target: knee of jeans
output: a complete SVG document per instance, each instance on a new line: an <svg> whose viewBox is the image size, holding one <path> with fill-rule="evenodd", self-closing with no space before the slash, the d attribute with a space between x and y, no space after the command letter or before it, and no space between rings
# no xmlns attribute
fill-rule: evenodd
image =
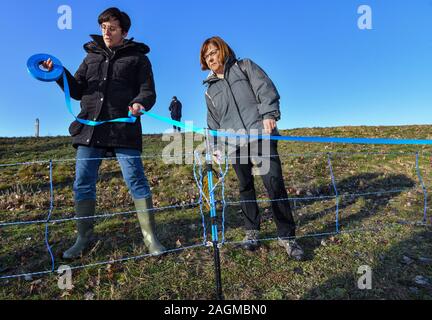
<svg viewBox="0 0 432 320"><path fill-rule="evenodd" d="M125 179L127 184L129 188L134 188L142 186L149 187L148 181L145 175L136 175L133 177L131 177L127 179Z"/></svg>
<svg viewBox="0 0 432 320"><path fill-rule="evenodd" d="M93 177L83 176L76 176L73 186L74 189L95 189L96 187L96 179L91 178Z"/></svg>
<svg viewBox="0 0 432 320"><path fill-rule="evenodd" d="M138 199L150 197L151 195L150 187L146 178L140 178L136 177L138 178L131 179L127 181L128 187L134 199Z"/></svg>

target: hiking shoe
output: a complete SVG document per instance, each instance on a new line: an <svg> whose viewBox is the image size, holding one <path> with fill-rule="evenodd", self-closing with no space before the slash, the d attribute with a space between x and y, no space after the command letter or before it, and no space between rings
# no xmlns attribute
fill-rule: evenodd
<svg viewBox="0 0 432 320"><path fill-rule="evenodd" d="M247 250L252 251L256 250L260 245L258 238L259 238L259 231L257 230L246 230L245 235L244 239L243 237L243 242L242 247Z"/></svg>
<svg viewBox="0 0 432 320"><path fill-rule="evenodd" d="M286 240L279 238L278 239L278 244L286 249L288 255L292 258L298 261L302 260L303 258L304 252L303 250L298 243L294 240Z"/></svg>

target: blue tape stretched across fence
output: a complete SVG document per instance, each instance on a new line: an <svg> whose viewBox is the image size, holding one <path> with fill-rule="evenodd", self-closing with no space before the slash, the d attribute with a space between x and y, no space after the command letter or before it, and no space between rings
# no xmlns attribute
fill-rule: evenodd
<svg viewBox="0 0 432 320"><path fill-rule="evenodd" d="M397 145L432 145L432 140L418 139L398 139L376 138L355 138L333 137L300 136L282 136L260 135L254 135L236 134L217 131L211 130L210 132L213 136L217 137L238 138L246 138L256 140L261 139L265 140L286 141L298 142L319 143L332 143L355 144L374 144Z"/></svg>
<svg viewBox="0 0 432 320"><path fill-rule="evenodd" d="M432 145L432 140L422 139L402 139L380 138L362 138L328 137L306 136L282 136L258 135L238 134L213 130L208 130L209 134L215 137L236 138L240 138L256 140L261 139L268 140L300 142L315 143L332 143L355 144L373 144L396 145ZM142 113L153 118L184 129L200 134L205 134L205 129L186 124L182 122L174 120L149 112L143 111Z"/></svg>
<svg viewBox="0 0 432 320"><path fill-rule="evenodd" d="M63 66L59 59L49 54L37 54L30 57L27 62L27 67L30 74L40 81L49 82L55 81L63 77L66 106L68 110L78 122L91 126L97 126L109 122L121 122L132 123L136 122L136 117L132 116L130 111L127 118L121 118L103 121L95 121L77 118L74 114L72 110L69 86ZM230 133L212 130L208 130L209 134L216 137L274 140L300 142L325 143L365 144L378 144L401 145L432 145L432 140L402 139L366 138L349 138L335 137L291 136L252 135ZM206 129L187 125L182 122L173 120L153 113L142 111L143 114L175 126L201 134L205 134ZM42 62L50 58L53 62L53 69L50 71L41 70L41 66Z"/></svg>

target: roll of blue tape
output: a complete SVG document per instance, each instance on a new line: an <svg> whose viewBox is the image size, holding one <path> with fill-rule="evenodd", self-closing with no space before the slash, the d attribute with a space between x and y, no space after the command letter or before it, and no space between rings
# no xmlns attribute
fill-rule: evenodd
<svg viewBox="0 0 432 320"><path fill-rule="evenodd" d="M66 106L68 110L78 122L90 126L96 126L101 125L105 123L112 122L135 123L137 118L129 114L127 118L119 118L110 120L100 121L95 121L84 119L77 118L73 112L72 107L69 86L67 78L62 64L59 59L51 55L47 54L35 54L28 59L27 64L28 71L32 76L38 80L46 82L50 82L55 81L63 77L63 80ZM49 71L42 69L42 62L51 59L53 63L53 68Z"/></svg>
<svg viewBox="0 0 432 320"><path fill-rule="evenodd" d="M46 82L50 82L58 80L62 75L64 71L62 64L59 59L55 57L48 54L35 54L28 59L27 63L27 67L28 71L32 76L38 80ZM51 59L53 63L53 68L50 72L42 69L42 62Z"/></svg>

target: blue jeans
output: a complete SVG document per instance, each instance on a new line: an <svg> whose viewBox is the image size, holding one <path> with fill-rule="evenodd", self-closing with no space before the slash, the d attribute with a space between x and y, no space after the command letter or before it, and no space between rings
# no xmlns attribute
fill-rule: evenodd
<svg viewBox="0 0 432 320"><path fill-rule="evenodd" d="M76 175L73 189L76 201L91 199L96 199L96 184L98 177L99 168L106 150L105 149L88 147L84 146L79 146L77 150L76 163ZM141 153L137 150L133 149L115 148L116 157L119 162L124 179L132 195L133 199L141 199L150 197L151 193L149 184L145 174L141 159Z"/></svg>

